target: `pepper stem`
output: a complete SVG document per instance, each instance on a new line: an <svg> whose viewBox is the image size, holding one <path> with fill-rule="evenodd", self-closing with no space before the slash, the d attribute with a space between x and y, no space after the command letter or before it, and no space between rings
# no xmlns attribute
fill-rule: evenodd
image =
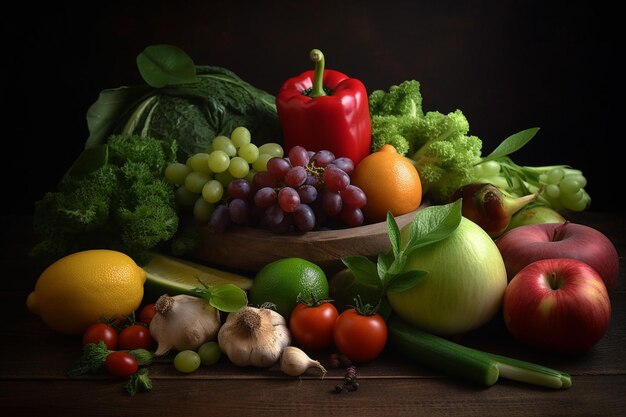
<svg viewBox="0 0 626 417"><path fill-rule="evenodd" d="M314 73L313 84L309 97L318 97L327 95L323 87L323 80L325 65L325 61L323 53L318 49L313 49L310 53L310 58L315 64Z"/></svg>

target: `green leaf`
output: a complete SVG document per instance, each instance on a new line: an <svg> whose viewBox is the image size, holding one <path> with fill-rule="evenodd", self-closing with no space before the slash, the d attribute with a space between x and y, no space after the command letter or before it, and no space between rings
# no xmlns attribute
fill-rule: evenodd
<svg viewBox="0 0 626 417"><path fill-rule="evenodd" d="M387 271L387 275L394 276L400 274L403 270L407 260L407 256L405 251L402 251L395 256L392 262Z"/></svg>
<svg viewBox="0 0 626 417"><path fill-rule="evenodd" d="M246 306L248 302L246 292L239 287L233 284L222 284L210 288L210 293L209 304L221 311L226 312L232 312L237 311Z"/></svg>
<svg viewBox="0 0 626 417"><path fill-rule="evenodd" d="M488 155L480 160L478 163L482 163L488 161L497 159L510 154L520 149L534 137L540 128L530 128L514 134L510 136L500 143L498 147Z"/></svg>
<svg viewBox="0 0 626 417"><path fill-rule="evenodd" d="M400 274L393 277L387 289L388 292L400 292L408 290L412 288L422 281L424 277L429 273L425 271L411 270Z"/></svg>
<svg viewBox="0 0 626 417"><path fill-rule="evenodd" d="M357 281L363 284L379 288L381 285L380 279L377 273L377 269L376 264L366 257L362 256L349 256L342 258L342 261L351 271Z"/></svg>
<svg viewBox="0 0 626 417"><path fill-rule="evenodd" d="M397 256L400 250L401 242L401 237L399 228L391 212L387 212L387 216L386 221L387 225L388 235L391 245L393 252L393 254Z"/></svg>
<svg viewBox="0 0 626 417"><path fill-rule="evenodd" d="M437 205L428 207L418 211L410 227L410 232L409 241L405 250L407 254L418 248L437 242L446 238L457 228L460 223L462 217L461 206L461 198L456 201L445 205Z"/></svg>
<svg viewBox="0 0 626 417"><path fill-rule="evenodd" d="M376 265L377 269L377 273L384 287L387 283L388 278L389 270L394 260L394 256L391 250L387 252L383 252L379 253Z"/></svg>
<svg viewBox="0 0 626 417"><path fill-rule="evenodd" d="M143 86L138 87L123 87L101 91L97 100L89 108L86 115L89 136L85 144L85 148L89 148L106 142L106 140L111 134L115 132L127 110L136 103L142 101L144 97L152 91L151 87Z"/></svg>
<svg viewBox="0 0 626 417"><path fill-rule="evenodd" d="M162 44L158 45L148 46L143 52L138 55L136 60L139 71L142 77L148 85L157 88L161 88L168 85L186 84L197 82L196 68L192 59L181 49L175 46Z"/></svg>
<svg viewBox="0 0 626 417"><path fill-rule="evenodd" d="M98 146L85 149L78 157L67 172L66 175L71 176L83 176L100 168L108 163L108 145L98 145Z"/></svg>

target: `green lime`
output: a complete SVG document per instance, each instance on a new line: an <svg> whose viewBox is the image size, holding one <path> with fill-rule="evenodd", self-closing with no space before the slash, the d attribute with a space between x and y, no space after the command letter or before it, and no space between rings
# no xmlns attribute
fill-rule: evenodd
<svg viewBox="0 0 626 417"><path fill-rule="evenodd" d="M256 274L248 294L250 304L257 306L268 302L274 304L277 312L287 319L297 304L298 294L307 299L312 295L319 299L328 298L329 293L328 281L324 272L318 265L301 258L285 258L267 264Z"/></svg>
<svg viewBox="0 0 626 417"><path fill-rule="evenodd" d="M360 283L354 276L350 270L346 268L338 272L329 279L329 292L330 298L334 300L334 304L339 311L343 311L355 305L354 299L359 296L364 304L369 304L374 306L378 305L382 294L378 288Z"/></svg>

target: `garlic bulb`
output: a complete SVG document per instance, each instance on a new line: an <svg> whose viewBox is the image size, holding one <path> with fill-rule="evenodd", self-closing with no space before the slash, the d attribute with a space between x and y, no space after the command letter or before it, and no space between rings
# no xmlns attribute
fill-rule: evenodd
<svg viewBox="0 0 626 417"><path fill-rule="evenodd" d="M158 356L168 353L171 349L182 350L195 350L203 343L215 339L221 324L219 311L202 299L197 297L186 295L178 295L171 297L163 294L155 303L155 315L150 323L149 329L152 336L159 344L154 354Z"/></svg>
<svg viewBox="0 0 626 417"><path fill-rule="evenodd" d="M299 376L304 374L310 369L314 368L320 371L323 377L326 373L326 369L317 361L310 358L305 352L298 348L293 346L288 346L284 348L280 361L280 369L286 374L292 376Z"/></svg>
<svg viewBox="0 0 626 417"><path fill-rule="evenodd" d="M254 366L263 368L270 367L278 361L284 348L290 344L291 338L285 319L277 312L265 307L257 308L248 306L239 311L230 313L218 334L218 342L221 349L236 366Z"/></svg>

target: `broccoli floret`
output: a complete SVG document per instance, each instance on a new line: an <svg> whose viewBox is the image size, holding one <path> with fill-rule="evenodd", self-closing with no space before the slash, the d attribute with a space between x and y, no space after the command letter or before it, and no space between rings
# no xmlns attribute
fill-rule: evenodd
<svg viewBox="0 0 626 417"><path fill-rule="evenodd" d="M413 147L410 139L414 124L423 118L422 101L419 82L411 79L396 86L391 86L388 92L381 90L374 90L369 97L369 101L372 129L372 151L376 151L385 144L392 144L399 154L406 155Z"/></svg>
<svg viewBox="0 0 626 417"><path fill-rule="evenodd" d="M43 263L49 263L65 255L82 250L97 248L105 248L123 251L140 263L147 259L147 253L158 245L172 238L177 229L179 220L174 199L175 187L164 180L163 173L167 164L175 161L175 146L147 137L121 135L112 137L108 143L108 158L89 172L80 175L66 174L60 182L55 192L47 193L42 200L36 202L34 214L34 229L40 240L30 254Z"/></svg>
<svg viewBox="0 0 626 417"><path fill-rule="evenodd" d="M402 116L418 118L423 116L422 103L422 96L420 90L420 83L415 80L407 80L398 85L391 86L388 92L381 90L376 90L371 93L369 98L370 113L381 116Z"/></svg>
<svg viewBox="0 0 626 417"><path fill-rule="evenodd" d="M424 113L422 106L422 98L417 81L411 80L389 88L388 93L378 89L370 95L370 108L372 123L372 150L375 151L385 144L392 144L398 152L411 158L420 174L424 192L436 203L446 202L455 190L475 177L473 166L480 162L482 142L478 137L469 135L469 122L460 109L446 114L434 111Z"/></svg>

